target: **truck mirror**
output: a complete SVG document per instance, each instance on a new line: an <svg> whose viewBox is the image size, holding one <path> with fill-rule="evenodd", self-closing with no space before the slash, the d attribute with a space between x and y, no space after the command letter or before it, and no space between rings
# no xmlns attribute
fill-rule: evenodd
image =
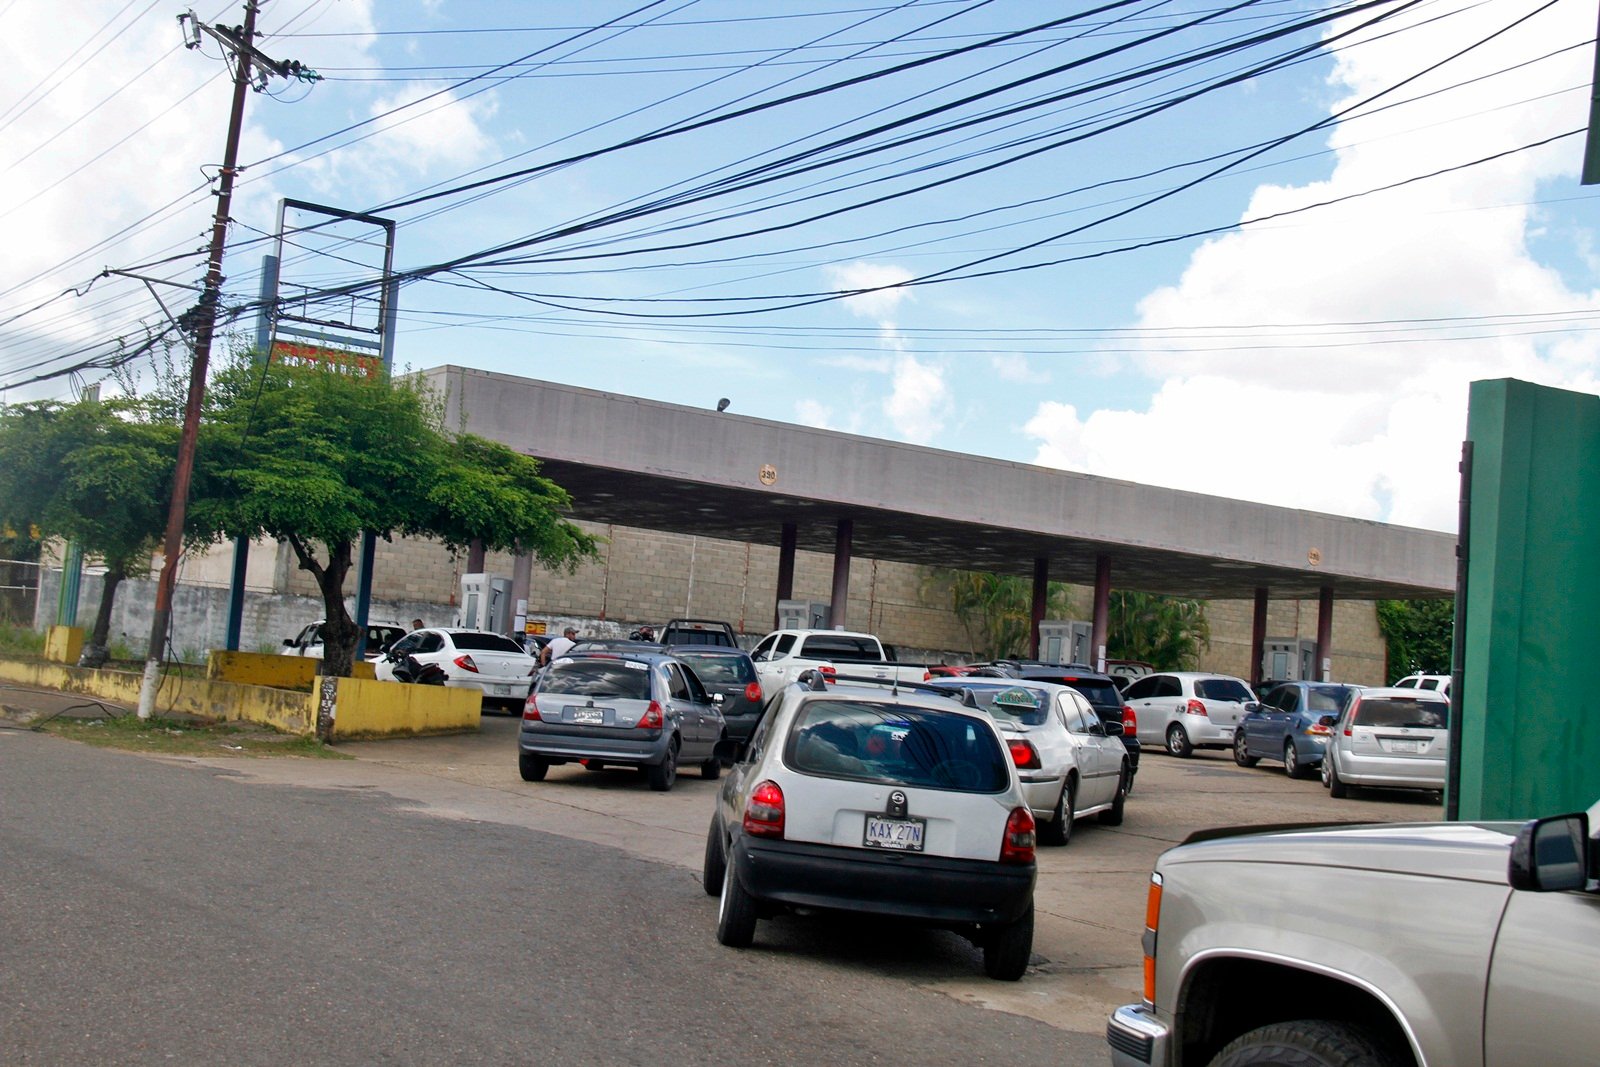
<svg viewBox="0 0 1600 1067"><path fill-rule="evenodd" d="M1588 820L1584 813L1532 820L1520 829L1512 847L1509 864L1509 882L1514 889L1548 892L1586 889L1590 868L1591 844L1588 834Z"/></svg>

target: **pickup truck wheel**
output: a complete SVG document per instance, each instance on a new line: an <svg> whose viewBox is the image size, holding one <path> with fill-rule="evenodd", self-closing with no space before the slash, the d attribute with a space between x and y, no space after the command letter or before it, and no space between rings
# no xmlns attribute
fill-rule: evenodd
<svg viewBox="0 0 1600 1067"><path fill-rule="evenodd" d="M1036 830L1038 842L1050 846L1064 846L1070 843L1074 821L1073 814L1075 805L1076 779L1069 775L1068 779L1059 796L1052 818L1047 822L1041 823Z"/></svg>
<svg viewBox="0 0 1600 1067"><path fill-rule="evenodd" d="M1271 1025L1247 1033L1227 1045L1210 1063L1210 1067L1394 1067L1400 1060L1361 1029L1349 1024L1319 1020L1299 1020Z"/></svg>
<svg viewBox="0 0 1600 1067"><path fill-rule="evenodd" d="M1113 826L1119 826L1123 823L1125 804L1131 779L1126 761L1121 768L1117 790L1111 808L1100 813L1099 820L1102 825Z"/></svg>
<svg viewBox="0 0 1600 1067"><path fill-rule="evenodd" d="M519 770L522 780L530 782L537 782L545 779L550 763L545 759L536 755L525 753L519 753Z"/></svg>
<svg viewBox="0 0 1600 1067"><path fill-rule="evenodd" d="M1194 750L1189 738L1181 725L1175 723L1168 727L1166 734L1166 744L1167 750L1172 756L1183 758L1191 756Z"/></svg>
<svg viewBox="0 0 1600 1067"><path fill-rule="evenodd" d="M1241 728L1236 734L1233 746L1233 754L1235 763L1240 767L1249 768L1256 766L1259 761L1259 757L1249 755L1244 733Z"/></svg>
<svg viewBox="0 0 1600 1067"><path fill-rule="evenodd" d="M1348 794L1349 787L1339 777L1331 755L1325 755L1322 766L1323 780L1333 798L1345 798Z"/></svg>
<svg viewBox="0 0 1600 1067"><path fill-rule="evenodd" d="M1015 921L995 929L984 939L982 951L985 975L993 979L1007 981L1018 981L1024 974L1031 959L1034 928L1034 910L1031 902L1025 913Z"/></svg>
<svg viewBox="0 0 1600 1067"><path fill-rule="evenodd" d="M702 887L708 896L719 896L726 876L726 852L719 820L713 817L708 832L703 862L702 877Z"/></svg>

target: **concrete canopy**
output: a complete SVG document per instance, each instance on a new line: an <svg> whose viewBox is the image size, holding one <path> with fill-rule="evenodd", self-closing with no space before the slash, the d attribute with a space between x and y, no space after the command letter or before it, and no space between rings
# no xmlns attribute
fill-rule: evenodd
<svg viewBox="0 0 1600 1067"><path fill-rule="evenodd" d="M497 441L542 460L544 473L572 494L575 519L777 546L783 523L796 524L798 548L831 555L838 520L853 520L853 555L908 563L1031 576L1035 558L1048 558L1050 579L1092 586L1099 555L1110 557L1115 586L1186 597L1247 599L1264 586L1273 598L1315 598L1324 587L1347 599L1436 598L1454 593L1454 535L1227 499L929 448L446 365L422 374L446 400L446 425Z"/></svg>

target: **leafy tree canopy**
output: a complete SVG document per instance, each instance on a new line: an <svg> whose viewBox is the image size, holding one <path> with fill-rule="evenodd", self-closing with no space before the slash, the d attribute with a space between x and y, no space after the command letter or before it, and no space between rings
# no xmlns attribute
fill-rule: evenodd
<svg viewBox="0 0 1600 1067"><path fill-rule="evenodd" d="M1161 670L1187 669L1197 665L1200 650L1210 646L1210 631L1203 601L1135 591L1114 591L1109 598L1107 656L1114 659L1130 659L1149 663Z"/></svg>
<svg viewBox="0 0 1600 1067"><path fill-rule="evenodd" d="M1376 604L1379 628L1386 641L1389 682L1413 673L1444 674L1451 672L1454 611L1454 599L1433 600L1384 600Z"/></svg>
<svg viewBox="0 0 1600 1067"><path fill-rule="evenodd" d="M69 405L47 400L0 409L0 525L17 530L36 529L42 537L76 541L85 552L102 557L107 568L101 601L88 643L90 654L105 647L116 589L123 579L147 573L151 552L164 532L179 434L178 426L152 417L150 407L139 399L123 397L106 401L86 400Z"/></svg>
<svg viewBox="0 0 1600 1067"><path fill-rule="evenodd" d="M348 676L358 632L344 607L344 585L361 533L433 537L455 548L479 540L486 549L529 552L549 567L572 567L595 552L595 539L561 516L571 503L567 492L540 474L537 461L487 439L443 432L441 407L418 378L370 379L313 369L237 361L220 370L209 393L189 514L191 527L206 541L264 536L285 541L318 583L326 611L324 671Z"/></svg>
<svg viewBox="0 0 1600 1067"><path fill-rule="evenodd" d="M966 632L975 655L983 659L1017 658L1030 655L1032 581L1020 576L932 567L924 580L924 597L931 603L947 603ZM1063 619L1069 612L1069 587L1062 583L1050 583L1045 616Z"/></svg>

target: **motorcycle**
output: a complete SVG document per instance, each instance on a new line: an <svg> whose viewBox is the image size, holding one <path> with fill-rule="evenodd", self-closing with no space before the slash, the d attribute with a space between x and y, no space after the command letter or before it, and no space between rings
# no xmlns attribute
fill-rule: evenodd
<svg viewBox="0 0 1600 1067"><path fill-rule="evenodd" d="M433 685L444 685L448 677L447 671L433 663L421 663L412 654L405 654L394 661L393 674L395 680L407 683Z"/></svg>

